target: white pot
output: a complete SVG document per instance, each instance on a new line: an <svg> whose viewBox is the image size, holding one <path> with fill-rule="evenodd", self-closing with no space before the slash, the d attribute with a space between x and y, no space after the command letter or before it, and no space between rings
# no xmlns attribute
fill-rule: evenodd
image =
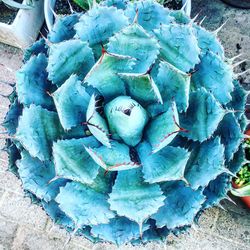
<svg viewBox="0 0 250 250"><path fill-rule="evenodd" d="M28 10L24 9L20 9L17 14L12 24L0 23L0 42L8 44L22 49L27 47L31 45L36 39L38 35L42 25L44 21L44 10L43 6L44 4L44 0L38 0L34 2L34 7ZM24 0L23 3L24 4L27 2Z"/></svg>
<svg viewBox="0 0 250 250"><path fill-rule="evenodd" d="M57 0L44 0L44 7L45 19L47 26L49 30L49 32L52 28L54 21L54 16L53 11L56 1ZM185 13L189 16L190 16L191 12L191 0L182 0L182 5L183 3Z"/></svg>

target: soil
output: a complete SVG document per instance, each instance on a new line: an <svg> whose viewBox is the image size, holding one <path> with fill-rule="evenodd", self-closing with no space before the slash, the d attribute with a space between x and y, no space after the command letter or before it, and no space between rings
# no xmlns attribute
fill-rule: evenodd
<svg viewBox="0 0 250 250"><path fill-rule="evenodd" d="M10 7L6 5L2 2L0 0L0 22L8 24L11 24L14 20L18 11L18 9ZM21 3L22 3L22 0L15 0L16 2Z"/></svg>
<svg viewBox="0 0 250 250"><path fill-rule="evenodd" d="M55 13L60 14L71 14L70 8L67 0L56 0L55 9ZM71 3L72 9L76 12L83 12L83 9L81 8L71 0L69 0L70 5Z"/></svg>
<svg viewBox="0 0 250 250"><path fill-rule="evenodd" d="M166 0L164 4L164 6L169 8L170 9L178 10L181 9L182 5L182 1L180 0Z"/></svg>

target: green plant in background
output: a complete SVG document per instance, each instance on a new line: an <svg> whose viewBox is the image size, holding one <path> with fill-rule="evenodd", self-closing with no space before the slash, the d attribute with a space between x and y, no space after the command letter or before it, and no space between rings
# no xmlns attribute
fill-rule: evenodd
<svg viewBox="0 0 250 250"><path fill-rule="evenodd" d="M33 5L33 1L31 0L27 1L27 3L26 4L22 4L17 2L13 0L0 0L0 4L2 2L8 6L13 8L22 9L32 9Z"/></svg>
<svg viewBox="0 0 250 250"><path fill-rule="evenodd" d="M73 2L79 6L84 10L87 10L91 8L92 6L93 8L94 1L92 0L73 0ZM98 3L101 1L96 1L94 2Z"/></svg>
<svg viewBox="0 0 250 250"><path fill-rule="evenodd" d="M10 169L21 178L24 189L31 198L42 206L54 222L77 234L84 235L92 241L109 241L120 245L128 242L137 243L163 239L171 232L178 233L187 229L200 215L204 209L219 204L220 200L226 198L232 178L244 161L244 153L241 143L246 124L244 112L247 94L239 84L233 71L233 61L225 57L223 48L216 37L216 32L211 33L198 25L181 11L171 11L152 0L130 2L107 0L84 14L74 14L58 18L46 41L41 39L25 52L23 67L18 71L16 88L10 97L11 105L4 124L11 138L7 141Z"/></svg>
<svg viewBox="0 0 250 250"><path fill-rule="evenodd" d="M246 184L250 183L250 165L248 164L247 164L243 166L237 174L237 178L235 179L235 183L240 186L242 186Z"/></svg>
<svg viewBox="0 0 250 250"><path fill-rule="evenodd" d="M241 197L250 196L250 164L248 163L247 163L238 171L237 176L238 177L234 179L235 184L239 187L237 188L235 188L231 190L231 191L233 195ZM246 158L248 159L250 155L249 156L250 141L248 138L245 142L246 148Z"/></svg>

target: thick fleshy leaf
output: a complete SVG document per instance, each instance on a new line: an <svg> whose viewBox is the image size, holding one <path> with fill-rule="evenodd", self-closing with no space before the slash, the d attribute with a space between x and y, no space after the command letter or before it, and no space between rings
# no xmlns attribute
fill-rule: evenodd
<svg viewBox="0 0 250 250"><path fill-rule="evenodd" d="M41 53L47 54L48 47L44 38L41 38L35 42L28 48L24 51L23 60L25 64L32 56L36 55L36 56Z"/></svg>
<svg viewBox="0 0 250 250"><path fill-rule="evenodd" d="M77 139L82 138L88 136L92 135L91 134L89 130L85 124L81 124L81 125L74 127L72 129L65 131L63 132L66 132L62 135L61 139Z"/></svg>
<svg viewBox="0 0 250 250"><path fill-rule="evenodd" d="M175 182L171 183L167 183L161 188L164 190L164 194L166 198L164 202L164 206L161 207L157 213L151 217L156 220L157 227L162 227L167 226L168 229L174 229L174 228L192 224L195 216L201 208L201 204L204 202L205 198L199 190L195 191L190 188L185 186L183 182Z"/></svg>
<svg viewBox="0 0 250 250"><path fill-rule="evenodd" d="M203 187L207 185L210 181L214 179L220 174L226 171L224 164L224 146L221 144L219 136L215 138L206 141L197 146L193 149L185 170L185 177L188 182L193 189L198 189L199 187Z"/></svg>
<svg viewBox="0 0 250 250"><path fill-rule="evenodd" d="M78 36L81 40L86 41L92 46L98 44L103 44L115 33L119 31L124 27L128 25L128 20L123 13L124 12L114 7L98 6L88 11L85 15L82 15L79 21L75 26L76 32Z"/></svg>
<svg viewBox="0 0 250 250"><path fill-rule="evenodd" d="M223 119L219 125L217 130L215 134L220 136L222 144L225 146L225 157L226 161L228 161L232 159L234 154L238 149L240 145L243 138L243 134L242 133L241 128L234 114L233 113L229 113L225 115Z"/></svg>
<svg viewBox="0 0 250 250"><path fill-rule="evenodd" d="M107 124L104 118L97 112L96 107L96 102L95 97L93 94L90 100L86 115L87 125L90 131L96 138L99 141L104 145L108 147L110 147L109 132Z"/></svg>
<svg viewBox="0 0 250 250"><path fill-rule="evenodd" d="M140 244L142 243L145 244L149 242L161 241L164 242L164 241L169 234L171 232L165 227L161 228L157 228L157 227L155 224L155 220L151 219L149 219L148 221L147 219L147 224L145 224L150 226L149 229L142 233L144 234L137 239L133 241L132 242L133 245Z"/></svg>
<svg viewBox="0 0 250 250"><path fill-rule="evenodd" d="M177 147L166 146L166 147L159 151L154 154L151 154L152 150L150 145L145 142L141 142L137 148L138 152L142 165L142 173L143 171L145 181L151 183L159 182L176 180L180 180L184 178L184 173L185 167L189 158L189 153L184 149Z"/></svg>
<svg viewBox="0 0 250 250"><path fill-rule="evenodd" d="M234 155L232 160L228 163L227 168L228 166L229 171L235 174L237 173L244 164L246 162L245 155L245 150L243 146L241 145L238 150Z"/></svg>
<svg viewBox="0 0 250 250"><path fill-rule="evenodd" d="M55 164L56 172L56 176L88 184L93 182L98 173L99 166L95 163L85 149L84 146L97 147L99 146L99 144L94 137L86 137L80 139L62 140L58 141L53 144L53 155Z"/></svg>
<svg viewBox="0 0 250 250"><path fill-rule="evenodd" d="M140 141L142 137L144 128L148 120L148 115L146 111L139 103L134 100L129 96L119 96L107 104L106 104L104 109L107 120L112 134L112 138L117 139L121 138L128 145L133 146L137 145Z"/></svg>
<svg viewBox="0 0 250 250"><path fill-rule="evenodd" d="M18 125L18 121L19 117L22 113L22 109L23 109L22 105L19 103L17 99L15 99L15 100L10 107L6 115L2 124L1 125L7 130L8 134L12 135L16 133L16 129Z"/></svg>
<svg viewBox="0 0 250 250"><path fill-rule="evenodd" d="M7 141L6 139L6 144L8 156L8 171L12 172L12 173L18 177L19 177L18 168L16 164L17 160L21 159L21 155L19 150L17 146L14 142L9 139Z"/></svg>
<svg viewBox="0 0 250 250"><path fill-rule="evenodd" d="M92 51L87 42L83 42L79 40L69 40L59 43L50 45L48 65L47 69L49 73L48 77L52 82L58 86L60 86L73 74L78 75L82 80L92 67L94 64L94 57Z"/></svg>
<svg viewBox="0 0 250 250"><path fill-rule="evenodd" d="M111 205L111 209L117 212L117 214L121 216L125 216L131 220L136 222L139 224L140 232L142 232L142 226L143 222L147 219L153 214L164 204L163 202L165 198L162 194L160 187L156 184L146 184L143 180L141 169L131 169L133 170L122 171L118 172L117 178L113 187L112 192L108 201Z"/></svg>
<svg viewBox="0 0 250 250"><path fill-rule="evenodd" d="M84 81L86 84L95 87L103 95L106 101L108 101L120 95L125 95L125 87L123 82L120 78L117 73L129 72L131 68L134 64L134 61L130 57L126 57L118 55L111 54L104 52L100 58L92 69L85 78Z"/></svg>
<svg viewBox="0 0 250 250"><path fill-rule="evenodd" d="M136 63L132 71L134 73L144 73L148 71L156 59L159 53L159 46L157 40L149 35L137 22L133 24L128 26L115 35L109 39L108 47L108 51L112 53L129 56L136 59ZM150 51L150 53L147 52Z"/></svg>
<svg viewBox="0 0 250 250"><path fill-rule="evenodd" d="M111 219L109 223L107 224L103 224L97 225L92 227L91 232L93 235L102 239L116 244L119 245L125 244L129 242L134 239L140 238L140 234L138 226L135 222L131 221L125 217L117 217L112 219ZM143 229L145 230L149 227L146 224Z"/></svg>
<svg viewBox="0 0 250 250"><path fill-rule="evenodd" d="M220 201L227 196L227 192L228 192L231 186L231 179L232 179L228 174L224 173L220 175L216 178L217 179L211 181L208 186L204 189L203 193L206 197L206 200L204 204L203 203L203 208L206 208L219 204Z"/></svg>
<svg viewBox="0 0 250 250"><path fill-rule="evenodd" d="M127 95L132 97L132 98L145 105L149 103L158 102L163 103L160 91L152 78L149 74L139 74L130 73L126 74L119 74L119 75L124 81L127 94Z"/></svg>
<svg viewBox="0 0 250 250"><path fill-rule="evenodd" d="M107 194L111 193L112 189L112 184L113 186L116 177L116 173L114 172L108 172L103 169L104 168L99 168L99 171L97 176L91 184L88 184L88 188L89 187L99 193L106 194Z"/></svg>
<svg viewBox="0 0 250 250"><path fill-rule="evenodd" d="M58 203L57 203L53 200L49 201L51 202L46 202L42 201L42 205L45 211L50 217L55 224L66 227L67 230L72 231L73 231L74 227L74 222L59 208Z"/></svg>
<svg viewBox="0 0 250 250"><path fill-rule="evenodd" d="M52 95L54 100L60 121L64 129L68 130L86 121L86 113L90 98L89 94L87 93L85 88L78 79L77 75L71 75L69 79L67 79L65 83L58 88Z"/></svg>
<svg viewBox="0 0 250 250"><path fill-rule="evenodd" d="M179 121L177 110L175 103L171 103L173 104L168 107L167 111L153 118L149 123L147 128L146 129L146 137L147 139L150 143L152 147L152 152L154 153L158 151L168 145L175 137L181 129L178 125Z"/></svg>
<svg viewBox="0 0 250 250"><path fill-rule="evenodd" d="M51 31L49 32L48 37L49 41L53 43L58 43L67 40L72 39L76 33L75 28L74 30L74 25L78 22L79 18L79 14L75 14L77 13L69 15L63 16L57 16L54 24Z"/></svg>
<svg viewBox="0 0 250 250"><path fill-rule="evenodd" d="M173 17L174 17L174 21L179 24L189 24L191 22L191 18L181 9L182 10L175 10L170 12L170 16Z"/></svg>
<svg viewBox="0 0 250 250"><path fill-rule="evenodd" d="M110 209L107 200L108 196L104 194L99 193L92 189L80 183L76 182L70 182L72 183L67 183L65 187L60 188L60 192L56 198L55 201L59 203L59 208L68 216L73 219L76 226L76 228L80 228L85 225L96 225L109 222L109 220L116 216Z"/></svg>
<svg viewBox="0 0 250 250"><path fill-rule="evenodd" d="M162 25L159 30L154 30L154 33L158 39L160 44L161 50L160 48L161 55L165 60L173 65L177 68L184 72L188 72L195 67L196 64L200 62L199 56L200 50L198 46L198 42L194 34L193 34L191 26L186 25L174 24L168 25Z"/></svg>
<svg viewBox="0 0 250 250"><path fill-rule="evenodd" d="M124 9L122 10L126 9L127 5L127 3L130 1L126 0L107 0L103 1L103 4L109 7L113 6L117 8L118 9Z"/></svg>
<svg viewBox="0 0 250 250"><path fill-rule="evenodd" d="M42 107L49 108L53 107L53 101L47 92L51 88L50 84L47 79L48 75L46 70L47 64L47 57L42 53L35 56L31 57L29 61L18 71L16 75L17 87L18 98L19 102L27 106L33 104L37 105L41 105Z"/></svg>
<svg viewBox="0 0 250 250"><path fill-rule="evenodd" d="M170 11L162 6L162 5L152 0L144 0L146 1L141 1L129 2L125 11L125 15L129 18L129 22L132 23L136 18L136 20L140 26L141 25L146 31L151 32L155 29L160 27L163 24L168 24L170 23L175 19L169 15ZM138 17L136 17L137 13L138 11Z"/></svg>
<svg viewBox="0 0 250 250"><path fill-rule="evenodd" d="M204 87L214 95L217 100L223 104L227 104L228 102L232 100L231 92L232 92L234 87L233 84L233 74L232 67L221 59L222 58L209 51L202 55L201 59L201 63L197 65L195 72L192 75L191 81L194 83L194 87L197 88Z"/></svg>
<svg viewBox="0 0 250 250"><path fill-rule="evenodd" d="M20 177L23 185L24 189L29 191L35 195L38 199L43 199L47 202L55 198L58 192L60 187L66 184L66 180L59 179L49 184L50 180L55 177L55 171L53 163L48 161L46 162L41 162L39 159L31 157L26 151L22 151L21 155L22 159L17 161L18 171Z"/></svg>
<svg viewBox="0 0 250 250"><path fill-rule="evenodd" d="M152 76L154 80L160 91L163 101L169 101L173 100L176 102L177 108L179 112L186 111L187 108L189 103L189 98L190 80L191 76L177 69L177 68L170 64L164 61L161 61L159 67L158 72Z"/></svg>
<svg viewBox="0 0 250 250"><path fill-rule="evenodd" d="M139 167L140 166L138 162L133 162L130 157L130 150L128 146L124 144L120 143L116 141L113 141L110 148L105 147L107 146L102 146L98 148L92 148L87 146L85 147L87 151L94 161L103 168L108 171L114 171L125 170Z"/></svg>
<svg viewBox="0 0 250 250"><path fill-rule="evenodd" d="M232 99L227 105L228 108L236 111L235 114L236 117L239 118L241 117L245 110L245 105L247 100L248 92L241 86L239 81L238 80L234 80L233 82L234 86L234 91L231 93Z"/></svg>
<svg viewBox="0 0 250 250"><path fill-rule="evenodd" d="M206 30L200 26L193 24L193 30L198 40L198 44L203 53L210 51L217 55L221 58L223 59L224 57L224 50L221 44L215 34Z"/></svg>
<svg viewBox="0 0 250 250"><path fill-rule="evenodd" d="M19 120L19 123L16 134L16 138L30 154L31 156L39 158L42 161L50 159L52 149L51 149L53 142L60 136L62 132L62 128L60 124L59 118L55 112L51 112L47 110L42 108L39 106L32 105L28 108L24 108L23 113Z"/></svg>
<svg viewBox="0 0 250 250"><path fill-rule="evenodd" d="M201 142L211 137L214 132L217 128L219 124L226 112L223 109L218 101L214 97L211 93L207 92L204 88L202 88L190 94L189 107L185 113L181 113L179 117L180 119L180 123L182 127L188 130L188 132L182 134L184 136L195 141L199 141Z"/></svg>

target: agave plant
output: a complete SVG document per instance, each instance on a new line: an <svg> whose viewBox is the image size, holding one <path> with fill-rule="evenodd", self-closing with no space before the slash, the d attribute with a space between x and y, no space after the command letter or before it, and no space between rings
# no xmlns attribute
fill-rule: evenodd
<svg viewBox="0 0 250 250"><path fill-rule="evenodd" d="M246 123L244 112L246 93L239 84L233 71L233 59L226 59L222 46L216 37L218 31L209 32L187 17L183 11L171 11L151 0L128 2L121 0L109 0L96 6L84 14L74 14L58 18L47 39L38 40L25 54L23 67L17 72L17 88L10 96L11 105L4 124L10 136L7 142L11 170L19 176L27 194L44 208L53 221L71 232L84 235L93 241L107 241L119 244L144 242L165 238L170 232L177 233L186 229L196 221L204 209L218 204L221 199L227 198L227 192L230 188L231 178L244 161L244 153L241 144Z"/></svg>

